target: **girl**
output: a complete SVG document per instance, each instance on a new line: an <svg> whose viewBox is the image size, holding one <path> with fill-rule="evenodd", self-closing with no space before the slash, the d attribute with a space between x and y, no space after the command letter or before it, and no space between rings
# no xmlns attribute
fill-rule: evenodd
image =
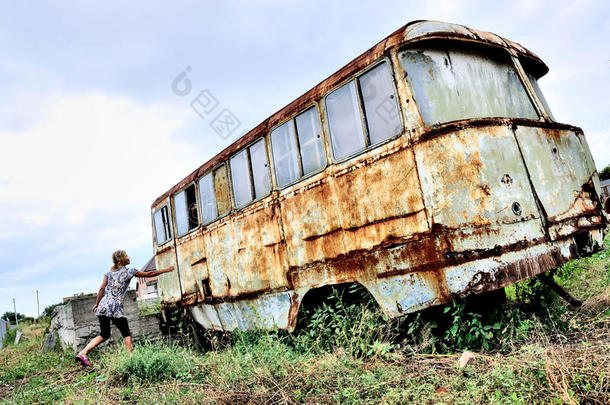
<svg viewBox="0 0 610 405"><path fill-rule="evenodd" d="M93 310L98 317L101 331L100 335L96 337L81 351L76 356L76 360L87 366L91 365L87 357L89 351L110 337L110 323L112 322L119 330L123 338L127 350L132 351L132 339L127 320L123 307L123 301L132 276L143 277L153 277L165 273L173 271L174 267L170 267L154 271L142 272L132 268L127 268L126 265L130 264L130 259L124 250L117 250L112 255L113 265L105 275L97 296L96 304L94 305Z"/></svg>

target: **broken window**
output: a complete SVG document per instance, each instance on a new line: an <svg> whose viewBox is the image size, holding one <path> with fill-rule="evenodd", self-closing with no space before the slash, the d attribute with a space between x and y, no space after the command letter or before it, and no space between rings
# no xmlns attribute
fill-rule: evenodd
<svg viewBox="0 0 610 405"><path fill-rule="evenodd" d="M226 170L226 166L224 164L212 172L208 173L199 180L199 188L203 223L206 224L223 215L229 211L230 207L228 192L228 186Z"/></svg>
<svg viewBox="0 0 610 405"><path fill-rule="evenodd" d="M538 115L525 89L522 84L508 55L488 51L484 53L474 50L458 48L439 48L421 49L404 49L400 54L400 59L407 73L407 78L412 88L422 118L426 124L431 126L436 124L466 119L498 117L538 119Z"/></svg>
<svg viewBox="0 0 610 405"><path fill-rule="evenodd" d="M175 216L178 235L180 236L195 228L199 225L195 187L193 183L185 189L174 196Z"/></svg>
<svg viewBox="0 0 610 405"><path fill-rule="evenodd" d="M392 78L391 70L388 63L384 61L360 76L335 90L326 96L326 101L332 149L336 159L341 159L366 148L384 141L400 133L401 125L399 111Z"/></svg>
<svg viewBox="0 0 610 405"><path fill-rule="evenodd" d="M154 213L154 218L155 232L157 245L160 245L171 239L171 234L168 211L168 206L166 205Z"/></svg>
<svg viewBox="0 0 610 405"><path fill-rule="evenodd" d="M264 140L263 138L249 147L243 150L231 158L230 162L231 170L231 176L233 187L233 193L236 207L239 208L244 206L251 201L262 197L268 194L271 189L271 184L267 156Z"/></svg>

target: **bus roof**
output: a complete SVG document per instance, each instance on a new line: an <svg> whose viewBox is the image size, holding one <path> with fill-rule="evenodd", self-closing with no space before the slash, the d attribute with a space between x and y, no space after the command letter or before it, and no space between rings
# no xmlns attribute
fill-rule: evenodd
<svg viewBox="0 0 610 405"><path fill-rule="evenodd" d="M548 68L538 56L521 45L492 33L469 28L465 26L446 22L426 20L415 20L398 29L302 95L266 119L227 147L211 159L199 167L153 202L153 208L170 196L201 176L220 163L227 160L241 149L266 133L277 124L297 113L320 98L330 90L360 70L384 55L387 50L395 47L428 40L457 40L465 42L473 42L514 51L518 55L532 61L537 66L540 77L548 72Z"/></svg>

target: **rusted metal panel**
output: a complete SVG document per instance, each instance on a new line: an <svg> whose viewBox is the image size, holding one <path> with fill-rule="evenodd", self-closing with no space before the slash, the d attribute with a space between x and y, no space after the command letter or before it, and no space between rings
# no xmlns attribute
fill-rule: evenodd
<svg viewBox="0 0 610 405"><path fill-rule="evenodd" d="M582 145L580 137L574 131L517 126L515 132L535 191L543 207L548 223L555 223L578 216L596 213L596 199L592 177L594 173L586 162L587 151Z"/></svg>
<svg viewBox="0 0 610 405"><path fill-rule="evenodd" d="M433 222L453 229L519 222L539 217L527 174L522 161L517 143L511 129L506 126L496 126L483 129L475 128L467 128L415 145L415 154L422 183L422 188ZM536 234L513 235L513 241L526 237L530 239L543 235L540 222ZM510 240L498 240L503 244ZM518 204L518 210L512 209Z"/></svg>
<svg viewBox="0 0 610 405"><path fill-rule="evenodd" d="M199 294L203 296L202 280L208 278L207 271L207 261L200 229L199 229L179 239L176 243L176 248L179 272L182 289L182 295L191 296Z"/></svg>
<svg viewBox="0 0 610 405"><path fill-rule="evenodd" d="M445 36L461 37L471 39L476 39L475 35L467 28L461 25L438 21L420 21L409 26L408 30L405 30L405 41L411 41L420 40L432 37L441 36Z"/></svg>
<svg viewBox="0 0 610 405"><path fill-rule="evenodd" d="M263 295L250 300L246 300L230 302L222 302L215 304L201 304L190 308L191 313L197 322L209 329L231 331L238 329L242 330L263 329L293 329L296 318L290 315L292 308L297 308L300 303L300 297L293 291L288 291Z"/></svg>
<svg viewBox="0 0 610 405"><path fill-rule="evenodd" d="M285 248L281 241L278 207L273 200L264 202L255 203L230 220L222 220L221 224L212 226L202 232L207 253L207 260L211 289L213 297L234 297L254 291L266 291L286 286L286 279Z"/></svg>
<svg viewBox="0 0 610 405"><path fill-rule="evenodd" d="M181 288L179 276L177 271L166 273L159 276L158 281L158 287L162 301L170 303L173 302L177 302L181 300ZM172 246L167 246L160 251L158 250L156 254L157 268L166 268L172 266L176 267L175 252Z"/></svg>
<svg viewBox="0 0 610 405"><path fill-rule="evenodd" d="M217 213L219 217L225 214L230 210L231 206L230 196L229 191L229 183L227 169L226 165L222 165L222 166L214 170L213 174L214 188L216 192L217 202Z"/></svg>

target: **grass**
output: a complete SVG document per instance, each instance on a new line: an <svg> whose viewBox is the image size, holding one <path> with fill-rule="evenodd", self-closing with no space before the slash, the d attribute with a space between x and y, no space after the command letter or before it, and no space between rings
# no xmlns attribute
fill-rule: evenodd
<svg viewBox="0 0 610 405"><path fill-rule="evenodd" d="M344 299L344 294L356 294L360 291L339 291L310 312L299 333L271 332L239 332L229 335L207 335L212 350L200 351L178 341L159 343L138 343L131 355L120 346L110 346L92 353L93 370L84 369L73 363L73 353L58 351L39 355L45 325L31 325L24 328L25 341L0 350L0 402L13 403L262 403L444 403L459 404L482 403L515 404L544 403L610 403L610 243L607 239L605 250L591 257L567 263L556 271L554 278L584 302L582 307L573 309L534 279L508 289L506 306L483 311L470 301L455 302L445 307L408 316L398 321L387 321L369 300L355 305ZM456 365L462 350L476 351L476 359L462 370Z"/></svg>

